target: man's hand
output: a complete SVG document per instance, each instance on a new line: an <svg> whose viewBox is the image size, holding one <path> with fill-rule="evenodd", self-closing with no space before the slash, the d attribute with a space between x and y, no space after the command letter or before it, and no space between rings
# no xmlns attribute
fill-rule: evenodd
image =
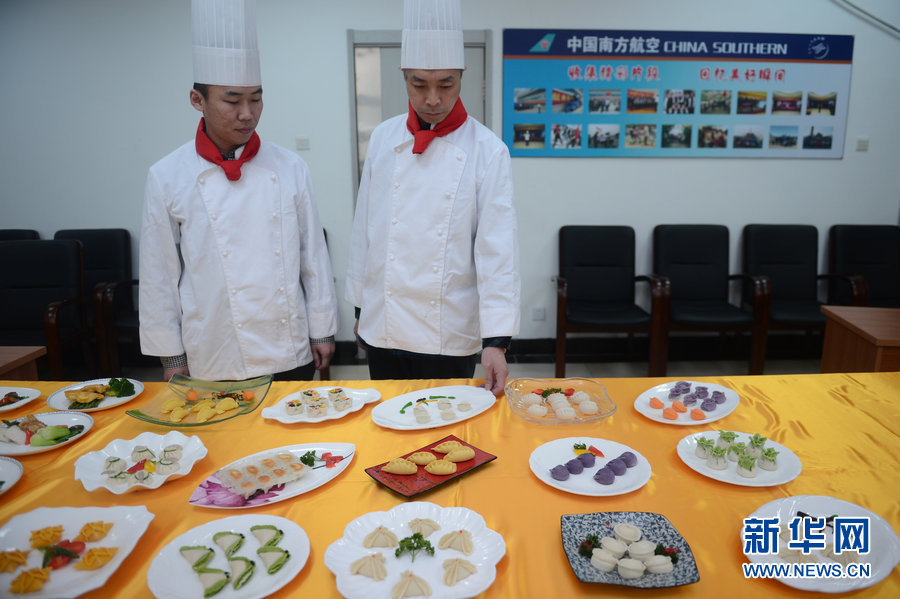
<svg viewBox="0 0 900 599"><path fill-rule="evenodd" d="M185 376L190 376L189 367L187 366L184 366L175 368L164 369L163 380L168 382L174 374L181 374Z"/></svg>
<svg viewBox="0 0 900 599"><path fill-rule="evenodd" d="M336 345L333 341L329 343L311 344L311 349L314 359L316 369L321 370L329 365L332 358L335 352Z"/></svg>
<svg viewBox="0 0 900 599"><path fill-rule="evenodd" d="M509 372L504 350L497 347L487 347L482 350L482 356L481 360L485 375L485 381L484 388L489 390L496 396L503 392L505 387L505 382Z"/></svg>

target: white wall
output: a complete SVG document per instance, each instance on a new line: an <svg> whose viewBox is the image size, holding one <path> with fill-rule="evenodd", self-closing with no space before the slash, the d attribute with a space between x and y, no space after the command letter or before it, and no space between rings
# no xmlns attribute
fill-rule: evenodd
<svg viewBox="0 0 900 599"><path fill-rule="evenodd" d="M637 231L639 272L650 270L650 234L655 223L714 222L730 226L734 269L738 268L740 227L751 222L817 224L823 249L828 226L834 223L897 223L900 210L900 38L854 15L835 0L756 0L749 2L638 0L463 0L464 28L493 30L492 115L495 132L501 125L502 37L503 28L655 29L847 34L856 36L845 154L842 160L708 159L577 159L521 158L513 160L521 245L523 316L521 338L553 337L557 229L564 224L631 224ZM47 239L58 229L80 227L126 227L138 241L144 180L148 166L193 135L199 115L187 104L191 78L189 0L3 0L0 4L0 131L4 133L0 147L0 228L36 228ZM322 221L328 231L338 291L342 297L352 207L350 103L346 33L348 29L399 29L402 24L402 0L258 0L259 33L266 104L259 131L263 137L292 149L297 137L310 138L311 150L300 152L311 167ZM900 3L895 0L856 0L858 4L897 26L900 22ZM352 309L341 301L343 323L339 339L352 338ZM546 307L547 319L539 323L530 320L533 307ZM871 139L868 153L854 151L857 136Z"/></svg>

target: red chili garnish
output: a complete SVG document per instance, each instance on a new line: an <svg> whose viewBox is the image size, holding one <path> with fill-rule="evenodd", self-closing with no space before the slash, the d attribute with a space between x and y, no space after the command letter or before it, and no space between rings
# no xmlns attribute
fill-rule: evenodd
<svg viewBox="0 0 900 599"><path fill-rule="evenodd" d="M132 474L144 469L147 459L143 459L138 462L132 466L127 469L127 472Z"/></svg>
<svg viewBox="0 0 900 599"><path fill-rule="evenodd" d="M597 457L605 457L603 453L598 449L594 446L592 445L588 447L588 451Z"/></svg>
<svg viewBox="0 0 900 599"><path fill-rule="evenodd" d="M563 391L564 395L568 397L572 396L575 392L575 389L573 388L568 388Z"/></svg>
<svg viewBox="0 0 900 599"><path fill-rule="evenodd" d="M344 459L344 456L334 456L329 453L327 455L323 454L323 458L325 459L326 465L325 463L326 468L333 468L336 464Z"/></svg>
<svg viewBox="0 0 900 599"><path fill-rule="evenodd" d="M542 389L537 389L532 392L535 394L540 395L542 394L544 390Z"/></svg>
<svg viewBox="0 0 900 599"><path fill-rule="evenodd" d="M30 442L34 432L30 430L26 430L25 433L25 444L30 446Z"/></svg>

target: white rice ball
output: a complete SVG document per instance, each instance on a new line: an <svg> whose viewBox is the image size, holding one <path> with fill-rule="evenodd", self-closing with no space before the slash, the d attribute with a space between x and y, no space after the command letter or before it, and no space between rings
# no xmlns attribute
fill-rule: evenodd
<svg viewBox="0 0 900 599"><path fill-rule="evenodd" d="M572 394L570 399L575 403L580 403L591 399L591 397L588 393L579 390Z"/></svg>
<svg viewBox="0 0 900 599"><path fill-rule="evenodd" d="M528 407L526 411L530 416L537 417L543 417L548 413L548 408L541 404L533 404Z"/></svg>
<svg viewBox="0 0 900 599"><path fill-rule="evenodd" d="M552 405L555 400L560 400L564 401L568 403L568 398L562 393L557 392L555 393L551 393L547 398L548 402Z"/></svg>
<svg viewBox="0 0 900 599"><path fill-rule="evenodd" d="M576 415L574 408L570 407L563 407L565 408L556 409L555 411L558 418L562 420L567 420L574 419Z"/></svg>
<svg viewBox="0 0 900 599"><path fill-rule="evenodd" d="M588 400L582 402L578 404L578 408L583 414L590 415L597 414L599 409L597 405L594 401Z"/></svg>
<svg viewBox="0 0 900 599"><path fill-rule="evenodd" d="M525 406L529 406L542 403L543 399L541 396L535 393L528 393L522 397L522 402Z"/></svg>

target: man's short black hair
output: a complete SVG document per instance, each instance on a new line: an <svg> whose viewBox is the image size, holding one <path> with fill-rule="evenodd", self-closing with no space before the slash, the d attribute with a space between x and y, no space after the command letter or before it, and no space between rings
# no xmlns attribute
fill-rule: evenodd
<svg viewBox="0 0 900 599"><path fill-rule="evenodd" d="M204 99L208 99L208 95L209 85L195 82L193 85L193 89L197 91L202 95Z"/></svg>

